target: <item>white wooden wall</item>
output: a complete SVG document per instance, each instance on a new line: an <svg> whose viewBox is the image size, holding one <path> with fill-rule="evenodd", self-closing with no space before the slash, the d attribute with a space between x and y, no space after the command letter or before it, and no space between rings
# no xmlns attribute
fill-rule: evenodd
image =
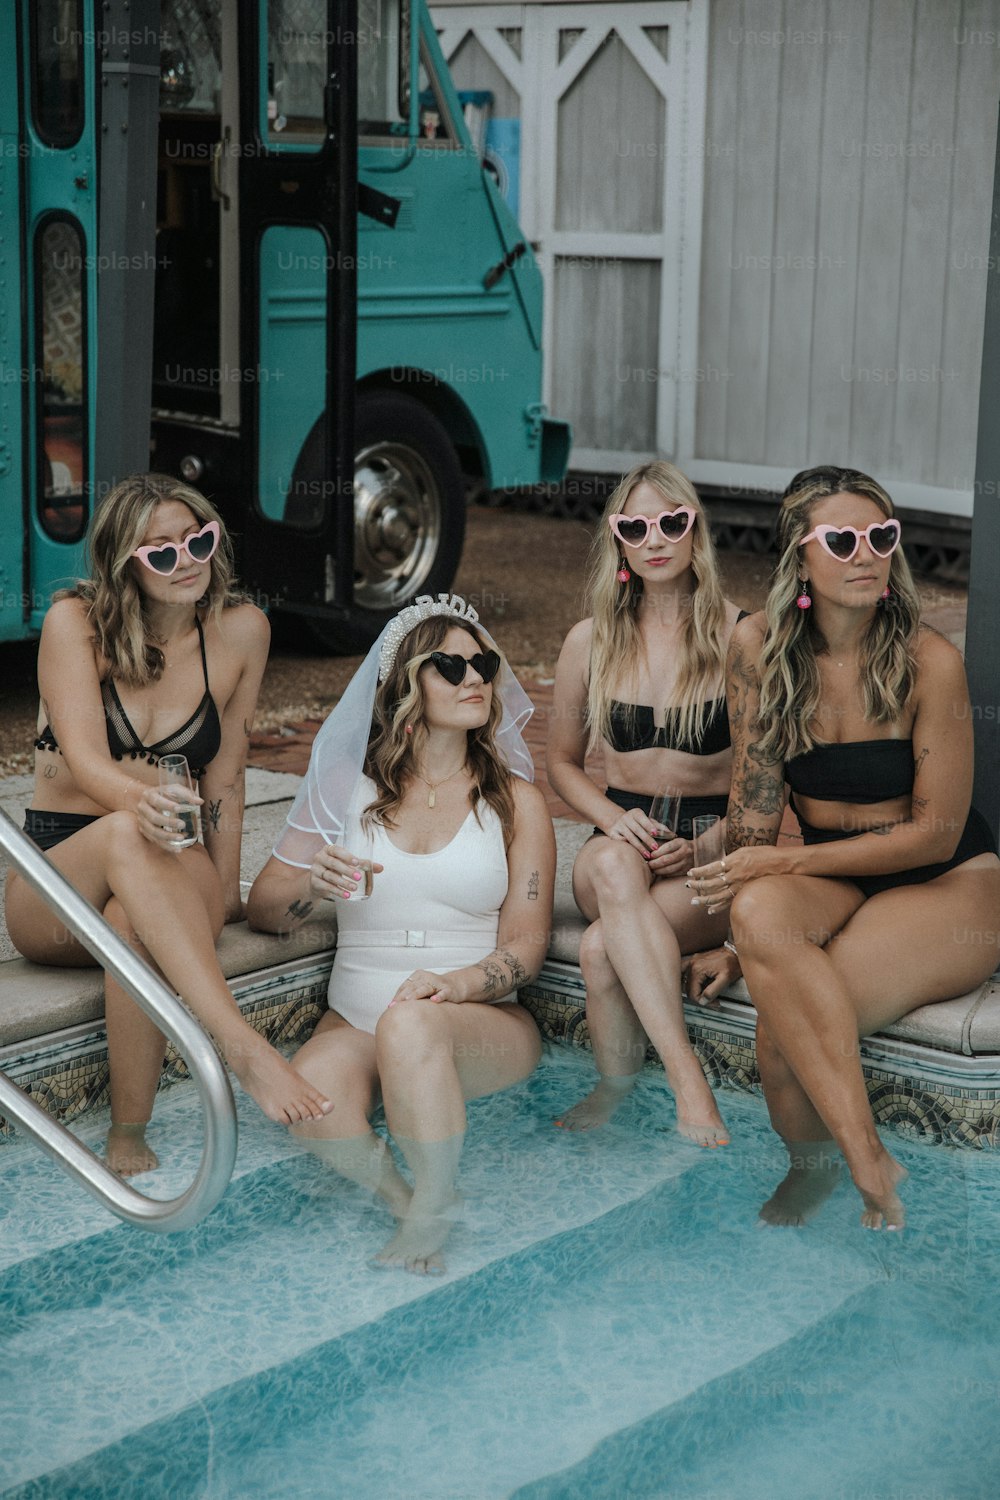
<svg viewBox="0 0 1000 1500"><path fill-rule="evenodd" d="M700 484L780 489L797 467L834 461L868 469L905 505L971 515L1000 67L1000 0L693 0L682 3L460 5L442 0L433 9L460 87L493 87L499 112L522 117L522 223L541 243L547 294L547 401L576 427L575 465L615 470L655 450L673 458ZM660 55L661 71L632 40L639 31Z"/></svg>
<svg viewBox="0 0 1000 1500"><path fill-rule="evenodd" d="M1000 71L1000 2L992 0L711 0L698 363L714 376L699 383L695 448L688 465L697 481L783 483L794 468L822 462L846 463L874 473L902 503L971 514Z"/></svg>

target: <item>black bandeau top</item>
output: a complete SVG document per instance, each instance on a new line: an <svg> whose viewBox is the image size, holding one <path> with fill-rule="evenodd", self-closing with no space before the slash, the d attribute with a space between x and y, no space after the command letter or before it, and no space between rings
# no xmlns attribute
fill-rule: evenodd
<svg viewBox="0 0 1000 1500"><path fill-rule="evenodd" d="M785 762L785 776L793 792L817 800L861 804L874 804L911 794L914 780L913 740L889 738L820 745Z"/></svg>
<svg viewBox="0 0 1000 1500"><path fill-rule="evenodd" d="M136 733L120 701L114 682L109 676L101 684L101 694L106 719L109 750L115 760L122 761L127 754L133 759L145 759L154 764L165 754L182 754L187 757L193 778L199 779L221 746L221 726L217 708L210 691L203 629L200 620L196 619L202 658L205 691L198 706L188 720L176 730L153 745L145 746ZM46 724L34 745L39 750L57 751L59 747L50 725Z"/></svg>
<svg viewBox="0 0 1000 1500"><path fill-rule="evenodd" d="M677 750L685 753L702 756L714 755L731 748L731 739L726 700L723 696L707 703L708 715L700 745L691 739L680 739L680 709L666 709L664 727L655 726L653 706L643 704L630 704L613 699L610 706L610 731L608 742L616 752L625 753L652 748ZM740 610L737 623L748 616L748 611Z"/></svg>
<svg viewBox="0 0 1000 1500"><path fill-rule="evenodd" d="M706 705L710 711L700 745L691 740L681 740L679 732L680 709L667 710L663 727L655 726L653 709L650 705L624 703L614 699L610 706L610 732L608 742L614 750L625 753L652 748L672 749L703 756L715 754L730 747L731 741L726 699L722 696Z"/></svg>

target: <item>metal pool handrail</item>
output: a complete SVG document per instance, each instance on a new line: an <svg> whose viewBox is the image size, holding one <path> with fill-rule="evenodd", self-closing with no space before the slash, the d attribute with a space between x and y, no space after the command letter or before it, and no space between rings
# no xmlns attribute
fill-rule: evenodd
<svg viewBox="0 0 1000 1500"><path fill-rule="evenodd" d="M189 1068L200 1093L205 1135L202 1157L195 1178L185 1192L174 1199L151 1199L134 1189L109 1169L102 1160L28 1096L6 1075L0 1071L0 1111L22 1128L94 1197L119 1217L148 1230L164 1232L189 1228L212 1210L226 1189L235 1163L237 1138L235 1102L226 1070L209 1038L192 1014L14 823L0 808L0 847L17 871L62 919L67 927L177 1046Z"/></svg>

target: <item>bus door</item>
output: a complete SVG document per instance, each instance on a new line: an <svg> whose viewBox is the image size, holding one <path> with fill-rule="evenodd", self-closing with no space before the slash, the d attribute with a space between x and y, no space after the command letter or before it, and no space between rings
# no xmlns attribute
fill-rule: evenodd
<svg viewBox="0 0 1000 1500"><path fill-rule="evenodd" d="M353 583L353 396L355 379L356 227L356 0L253 0L240 13L239 204L241 435L245 451L254 456L252 492L244 519L243 573L246 581L282 611L333 621L351 609ZM324 410L324 452L306 493L292 491L295 464L306 436Z"/></svg>
<svg viewBox="0 0 1000 1500"><path fill-rule="evenodd" d="M7 230L0 251L0 581L0 639L20 638L39 631L53 589L74 579L83 569L83 541L93 496L97 247L94 100L94 19L91 0L22 0L2 6L5 37L16 36L16 46L4 49L0 95L0 202ZM13 540L15 526L19 536L16 561Z"/></svg>

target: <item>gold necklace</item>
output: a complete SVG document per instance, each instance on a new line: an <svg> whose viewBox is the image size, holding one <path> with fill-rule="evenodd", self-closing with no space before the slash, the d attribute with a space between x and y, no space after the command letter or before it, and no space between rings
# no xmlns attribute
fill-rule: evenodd
<svg viewBox="0 0 1000 1500"><path fill-rule="evenodd" d="M427 805L431 810L436 804L436 790L466 769L466 763L464 760L462 765L449 775L434 784L414 770L413 775L429 788Z"/></svg>

